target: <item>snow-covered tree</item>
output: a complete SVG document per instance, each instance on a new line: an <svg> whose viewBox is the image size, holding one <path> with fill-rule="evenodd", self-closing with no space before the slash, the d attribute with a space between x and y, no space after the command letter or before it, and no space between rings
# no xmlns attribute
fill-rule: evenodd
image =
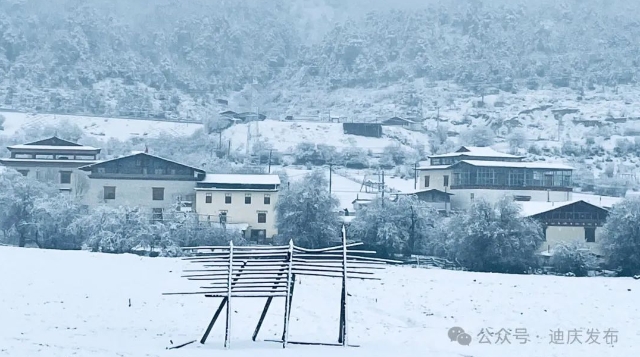
<svg viewBox="0 0 640 357"><path fill-rule="evenodd" d="M574 242L570 243L561 243L553 247L553 254L550 260L549 264L554 268L555 272L563 274L570 273L580 277L583 276L587 276L589 271L597 269L598 265L597 259L584 242Z"/></svg>
<svg viewBox="0 0 640 357"><path fill-rule="evenodd" d="M527 141L527 135L525 130L519 129L515 129L508 135L507 139L511 152L516 153L520 149L526 147Z"/></svg>
<svg viewBox="0 0 640 357"><path fill-rule="evenodd" d="M66 249L73 250L82 248L84 238L73 233L69 228L73 222L85 213L80 204L75 200L67 195L60 194L52 200L50 197L40 197L36 199L33 205L33 209L34 223L36 227L35 238L35 242L40 248L53 249Z"/></svg>
<svg viewBox="0 0 640 357"><path fill-rule="evenodd" d="M390 257L396 254L403 254L407 256L414 253L423 252L426 248L429 235L437 216L436 212L426 204L414 196L401 195L393 200L378 198L363 208L349 226L349 235L351 239L355 239L363 242L383 256Z"/></svg>
<svg viewBox="0 0 640 357"><path fill-rule="evenodd" d="M81 216L73 222L69 227L70 232L75 235L85 238L85 244L90 250L95 252L118 253L130 253L135 248L139 246L151 246L155 238L148 215L143 214L139 209L123 207L98 206L93 209L87 214Z"/></svg>
<svg viewBox="0 0 640 357"><path fill-rule="evenodd" d="M472 146L477 146L484 147L493 145L495 141L495 133L489 127L485 126L478 126L463 133L461 138L465 144Z"/></svg>
<svg viewBox="0 0 640 357"><path fill-rule="evenodd" d="M607 221L603 229L601 244L606 256L607 261L612 267L621 269L621 275L631 275L640 274L640 223L640 200L634 199L629 199L615 205L608 216Z"/></svg>
<svg viewBox="0 0 640 357"><path fill-rule="evenodd" d="M287 243L291 238L296 245L309 248L316 248L328 246L331 241L339 238L338 200L330 194L327 179L323 171L317 170L309 174L299 181L290 183L289 188L281 191L275 208L276 212L276 223L278 230L279 240Z"/></svg>
<svg viewBox="0 0 640 357"><path fill-rule="evenodd" d="M519 207L510 198L506 197L493 205L483 200L479 200L473 204L467 212L451 218L448 222L445 249L449 258L458 262L472 271L513 273L522 273L537 265L536 252L543 239L543 233L538 223L530 219L521 216Z"/></svg>
<svg viewBox="0 0 640 357"><path fill-rule="evenodd" d="M36 231L36 222L34 214L34 205L37 200L41 198L47 199L54 196L55 192L50 186L30 178L26 177L14 170L5 168L0 168L0 225L4 233L5 239L9 239L12 231L17 235L18 246L23 247L26 245L28 238L33 237Z"/></svg>

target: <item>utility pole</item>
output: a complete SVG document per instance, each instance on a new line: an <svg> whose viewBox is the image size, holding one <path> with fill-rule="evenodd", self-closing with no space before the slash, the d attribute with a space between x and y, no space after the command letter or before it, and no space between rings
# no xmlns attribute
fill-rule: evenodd
<svg viewBox="0 0 640 357"><path fill-rule="evenodd" d="M332 168L333 164L329 164L329 192L331 195L332 191Z"/></svg>
<svg viewBox="0 0 640 357"><path fill-rule="evenodd" d="M382 205L384 208L385 185L384 178L384 172L383 170L381 174L382 180L381 184L382 192L381 196L382 200Z"/></svg>
<svg viewBox="0 0 640 357"><path fill-rule="evenodd" d="M268 172L270 175L271 171L271 165L272 151L274 150L270 149L269 151L268 168Z"/></svg>
<svg viewBox="0 0 640 357"><path fill-rule="evenodd" d="M417 166L418 162L414 163L414 190L417 190Z"/></svg>

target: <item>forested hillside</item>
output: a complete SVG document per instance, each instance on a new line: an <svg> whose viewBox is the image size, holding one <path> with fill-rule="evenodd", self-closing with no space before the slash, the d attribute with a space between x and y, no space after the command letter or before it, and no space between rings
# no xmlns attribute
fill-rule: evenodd
<svg viewBox="0 0 640 357"><path fill-rule="evenodd" d="M476 91L488 86L510 91L547 85L588 89L598 85L612 86L637 82L640 63L640 2L624 0L515 0L399 1L329 0L152 0L2 0L0 4L0 106L27 110L131 116L164 116L200 118L218 109L214 104L216 98L225 98L255 82L269 95L257 100L286 105L282 92L309 89L327 91L343 88L379 88L420 79L430 82L451 81Z"/></svg>

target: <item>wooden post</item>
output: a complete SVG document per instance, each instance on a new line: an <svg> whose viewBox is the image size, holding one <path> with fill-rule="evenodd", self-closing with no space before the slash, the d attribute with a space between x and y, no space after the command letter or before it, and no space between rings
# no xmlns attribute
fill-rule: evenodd
<svg viewBox="0 0 640 357"><path fill-rule="evenodd" d="M290 297L292 285L292 275L293 253L293 242L294 241L290 240L289 245L288 261L287 284L287 292L285 298L285 309L283 339L283 348L285 348L288 342L289 326L289 315L291 299Z"/></svg>
<svg viewBox="0 0 640 357"><path fill-rule="evenodd" d="M295 282L296 278L295 274L292 274L292 277L291 290L288 296L289 298L289 306L287 311L287 313L290 319L291 312L293 295L295 287ZM284 335L283 333L282 339L284 342Z"/></svg>
<svg viewBox="0 0 640 357"><path fill-rule="evenodd" d="M347 254L346 229L345 225L342 226L343 242L343 266L342 291L343 289L342 309L343 321L342 326L341 337L343 346L348 346L348 314L347 303L348 299L347 284Z"/></svg>
<svg viewBox="0 0 640 357"><path fill-rule="evenodd" d="M230 348L230 333L231 307L230 309L231 303L232 283L233 261L233 242L231 241L229 245L229 257L228 274L227 293L226 316L226 322L225 341L224 346L226 349Z"/></svg>
<svg viewBox="0 0 640 357"><path fill-rule="evenodd" d="M253 341L256 341L257 336L260 330L267 313L271 303L273 299L273 296L269 296L271 297L268 297L260 317L257 325L254 331L252 338ZM275 290L276 286L274 285L273 289Z"/></svg>
<svg viewBox="0 0 640 357"><path fill-rule="evenodd" d="M203 336L200 341L201 345L205 343L210 333L222 310L225 306L227 302L227 297L224 297L215 313L206 330ZM242 271L247 264L247 261L244 261L243 264L233 280L232 285L234 285L241 275Z"/></svg>

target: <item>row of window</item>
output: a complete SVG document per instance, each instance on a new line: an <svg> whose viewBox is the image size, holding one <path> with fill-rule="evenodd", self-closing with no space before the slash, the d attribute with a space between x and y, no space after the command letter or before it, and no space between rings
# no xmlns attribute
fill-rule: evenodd
<svg viewBox="0 0 640 357"><path fill-rule="evenodd" d="M444 175L443 178L443 185L444 187L448 187L449 185L449 175ZM430 176L424 176L424 187L427 188L430 186Z"/></svg>
<svg viewBox="0 0 640 357"><path fill-rule="evenodd" d="M271 199L270 194L264 194L263 199L263 204L268 205L272 204L271 203ZM246 193L244 199L244 203L247 204L251 204L252 202L252 194L248 193ZM213 194L211 193L206 193L205 198L205 203L213 203ZM232 194L230 193L226 193L225 196L225 204L231 204L232 202Z"/></svg>
<svg viewBox="0 0 640 357"><path fill-rule="evenodd" d="M116 186L103 186L103 198L106 200L116 200ZM165 189L162 187L152 187L152 200L157 201L163 201L165 196Z"/></svg>
<svg viewBox="0 0 640 357"><path fill-rule="evenodd" d="M96 172L100 174L111 173L136 174L140 174L147 175L149 171L146 167L138 169L134 169L128 168L122 171L117 167L98 167ZM191 173L187 170L181 170L160 168L156 168L152 171L154 175L188 175Z"/></svg>
<svg viewBox="0 0 640 357"><path fill-rule="evenodd" d="M60 184L71 184L71 176L72 172L70 171L60 171L58 180ZM47 177L45 177L45 172L37 170L36 171L36 179L39 180L43 180ZM29 172L29 170L17 170L18 172L24 176L28 176Z"/></svg>
<svg viewBox="0 0 640 357"><path fill-rule="evenodd" d="M267 212L265 211L258 211L257 214L257 223L266 223L267 219ZM219 214L219 221L222 225L223 224L227 223L227 217L228 219L227 213L229 212L225 210L221 210ZM208 216L207 219L210 220L212 216Z"/></svg>

